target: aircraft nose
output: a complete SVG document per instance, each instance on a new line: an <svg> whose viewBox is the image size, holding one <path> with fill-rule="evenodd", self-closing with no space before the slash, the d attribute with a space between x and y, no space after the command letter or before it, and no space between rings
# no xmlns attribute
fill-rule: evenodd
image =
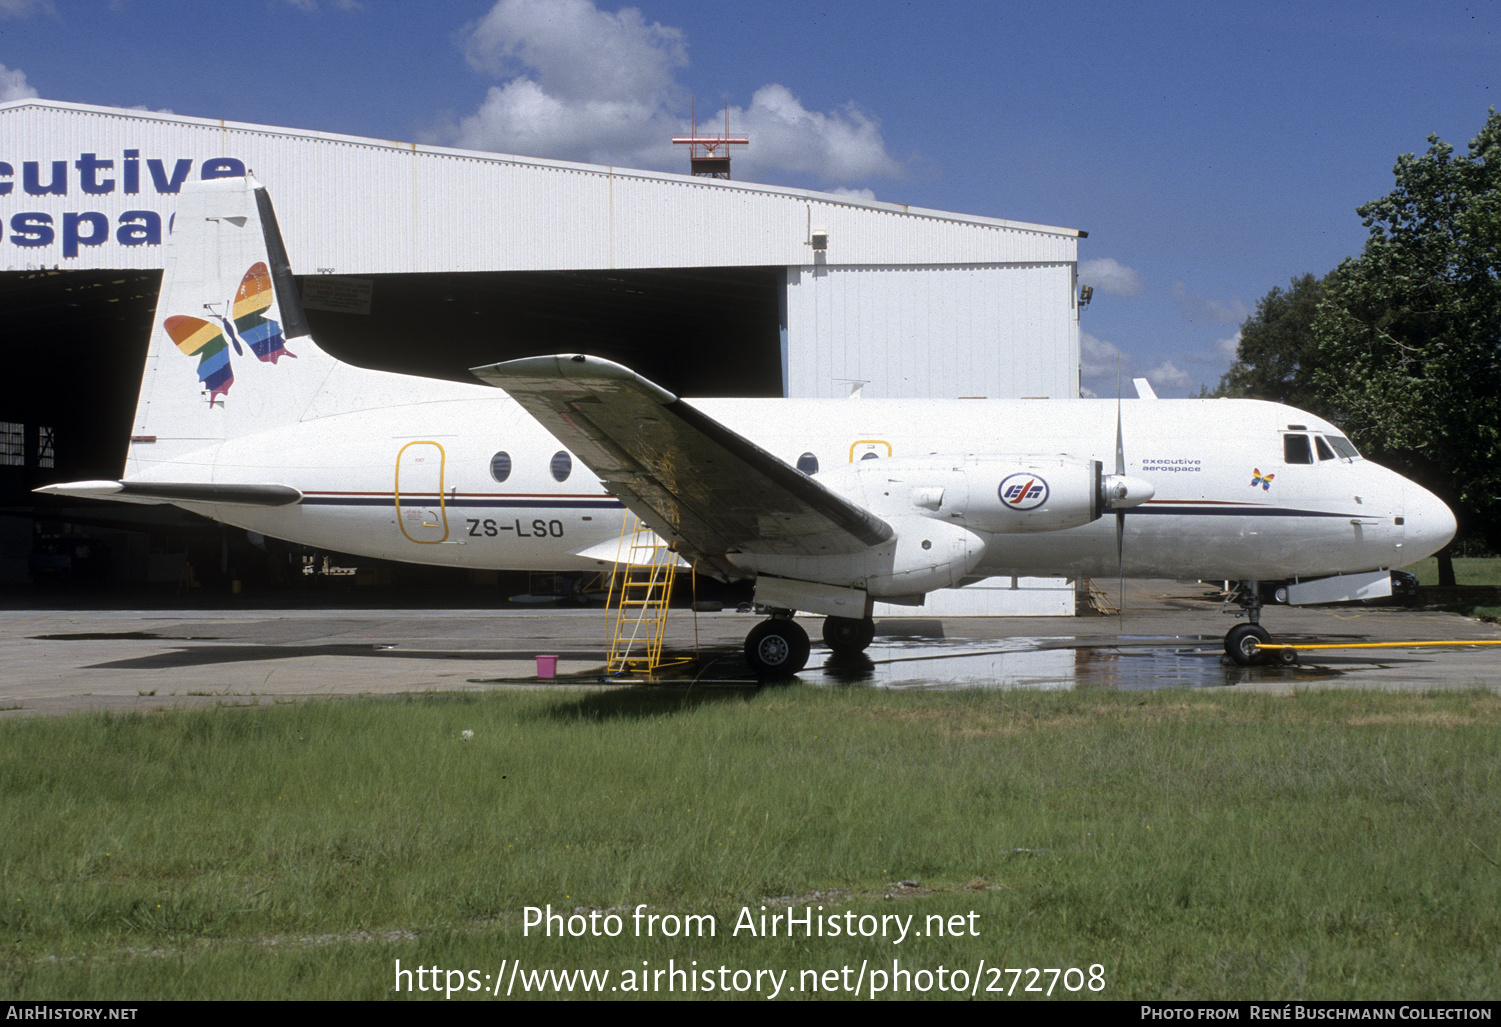
<svg viewBox="0 0 1501 1027"><path fill-rule="evenodd" d="M1410 481L1404 490L1404 558L1410 561L1421 559L1436 552L1451 541L1456 531L1456 520L1450 508L1435 495Z"/></svg>

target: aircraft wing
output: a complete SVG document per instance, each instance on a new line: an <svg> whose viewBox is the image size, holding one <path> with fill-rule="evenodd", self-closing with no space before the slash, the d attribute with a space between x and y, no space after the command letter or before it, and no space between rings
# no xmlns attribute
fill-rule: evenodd
<svg viewBox="0 0 1501 1027"><path fill-rule="evenodd" d="M817 556L860 552L891 539L894 531L884 520L845 499L663 389L619 364L593 357L560 355L513 360L471 370L481 380L503 389L601 478L605 485L662 537L677 543L686 555L702 559L732 577L740 575L723 557L738 552Z"/></svg>

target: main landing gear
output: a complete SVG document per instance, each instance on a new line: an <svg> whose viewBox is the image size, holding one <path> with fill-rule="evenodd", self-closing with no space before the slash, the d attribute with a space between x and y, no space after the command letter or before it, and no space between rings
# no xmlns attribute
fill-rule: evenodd
<svg viewBox="0 0 1501 1027"><path fill-rule="evenodd" d="M1258 623L1262 604L1259 581L1242 581L1235 599L1245 612L1248 622L1236 625L1227 632L1224 642L1225 652L1235 663L1244 666L1275 663L1287 665L1297 663L1297 652L1292 649L1261 650L1258 646L1271 642L1271 634Z"/></svg>
<svg viewBox="0 0 1501 1027"><path fill-rule="evenodd" d="M773 610L771 618L755 626L745 639L745 654L752 670L760 677L783 677L795 674L805 668L810 652L810 641L805 630L792 619L792 610ZM822 631L824 642L836 657L851 657L863 651L874 639L874 624L871 618L849 618L830 616L825 618Z"/></svg>
<svg viewBox="0 0 1501 1027"><path fill-rule="evenodd" d="M875 630L873 620L867 617L859 619L834 616L827 616L823 623L822 633L824 642L836 657L851 657L863 652L873 641Z"/></svg>
<svg viewBox="0 0 1501 1027"><path fill-rule="evenodd" d="M805 667L810 651L810 642L806 631L792 619L792 610L774 610L771 618L756 625L748 634L745 641L745 654L750 667L759 677L768 678L791 676Z"/></svg>

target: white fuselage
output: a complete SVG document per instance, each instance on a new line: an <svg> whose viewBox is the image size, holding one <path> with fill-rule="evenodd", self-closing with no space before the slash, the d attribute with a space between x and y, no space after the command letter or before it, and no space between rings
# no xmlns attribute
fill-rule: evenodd
<svg viewBox="0 0 1501 1027"><path fill-rule="evenodd" d="M1115 468L1118 417L1126 474L1152 483L1153 499L1126 511L1119 567L1115 511L1079 527L1048 531L981 531L986 551L972 575L1150 576L1225 579L1305 578L1402 566L1437 550L1453 533L1453 516L1435 496L1381 466L1318 446L1318 436L1340 436L1327 422L1278 404L1239 400L1034 401L760 400L691 400L701 411L794 466L811 454L817 462L816 478L843 493L850 464L871 455L901 469L881 503L870 504L868 479L859 500L880 516L915 515L963 521L965 496L951 486L939 501L924 483L925 466L938 473L971 454L1099 460L1108 474ZM441 400L319 417L213 444L187 458L153 466L146 477L180 481L186 472L216 482L278 482L303 492L299 506L265 507L182 503L189 509L267 535L339 552L408 562L493 569L597 569L612 562L625 510L578 459L554 459L564 448L504 394L484 387L452 386ZM1287 435L1307 435L1311 463L1288 463ZM998 485L970 480L968 494Z"/></svg>

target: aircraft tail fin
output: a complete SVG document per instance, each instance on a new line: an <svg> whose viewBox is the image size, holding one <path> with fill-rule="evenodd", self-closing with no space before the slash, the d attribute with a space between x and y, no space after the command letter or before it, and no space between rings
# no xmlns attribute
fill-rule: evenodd
<svg viewBox="0 0 1501 1027"><path fill-rule="evenodd" d="M188 455L215 448L220 442L302 419L339 362L316 346L311 337L269 197L263 187L247 176L186 184L179 197L128 450L126 477L137 478L164 464L182 464Z"/></svg>
<svg viewBox="0 0 1501 1027"><path fill-rule="evenodd" d="M40 490L51 494L142 503L198 503L280 505L300 501L300 494L274 480L274 448L252 466L219 459L225 442L354 411L481 395L485 387L371 370L339 361L314 343L268 193L250 176L183 184L175 214L122 482L65 482Z"/></svg>

